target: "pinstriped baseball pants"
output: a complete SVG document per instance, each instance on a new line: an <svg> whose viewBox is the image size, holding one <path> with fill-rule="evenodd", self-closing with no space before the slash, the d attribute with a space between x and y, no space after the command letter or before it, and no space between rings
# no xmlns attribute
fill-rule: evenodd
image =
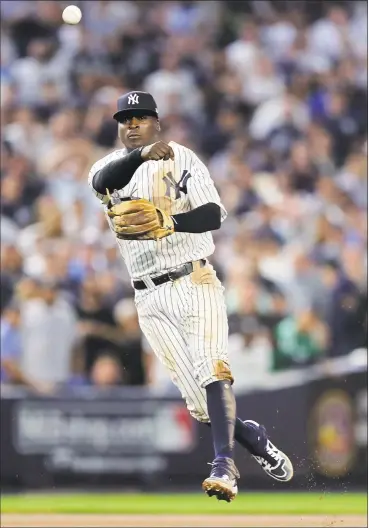
<svg viewBox="0 0 369 528"><path fill-rule="evenodd" d="M169 371L172 381L179 389L190 413L198 421L209 422L207 407L205 386L220 379L225 379L224 375L230 375L228 355L228 325L223 286L217 278L213 284L194 284L189 275L174 282L168 282L160 286L144 290L135 290L135 300L141 329L156 355Z"/></svg>

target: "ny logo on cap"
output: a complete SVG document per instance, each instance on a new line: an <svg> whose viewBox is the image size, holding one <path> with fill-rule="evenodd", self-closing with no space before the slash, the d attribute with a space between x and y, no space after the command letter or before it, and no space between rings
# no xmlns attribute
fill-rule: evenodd
<svg viewBox="0 0 369 528"><path fill-rule="evenodd" d="M139 98L138 94L130 94L128 97L128 104L138 104L139 102Z"/></svg>

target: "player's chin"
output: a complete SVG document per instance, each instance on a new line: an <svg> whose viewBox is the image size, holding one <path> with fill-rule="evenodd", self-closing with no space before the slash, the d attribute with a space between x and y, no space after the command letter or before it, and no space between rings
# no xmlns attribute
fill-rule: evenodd
<svg viewBox="0 0 369 528"><path fill-rule="evenodd" d="M145 141L144 140L141 136L136 136L138 137L133 137L127 138L126 143L125 141L126 147L128 147L129 149L133 149L141 147L145 145Z"/></svg>

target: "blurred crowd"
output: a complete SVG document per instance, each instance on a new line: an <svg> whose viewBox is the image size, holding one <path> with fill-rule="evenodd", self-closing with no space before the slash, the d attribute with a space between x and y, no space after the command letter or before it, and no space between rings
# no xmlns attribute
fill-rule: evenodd
<svg viewBox="0 0 369 528"><path fill-rule="evenodd" d="M225 286L230 328L229 355L239 388L256 385L266 372L305 366L367 346L367 3L359 1L334 2L286 1L91 1L75 2L83 12L82 22L74 26L63 24L61 16L65 1L1 1L1 382L25 384L43 392L83 385L148 385L162 391L168 387L168 378L140 333L130 281L99 203L87 185L87 173L95 161L120 146L113 114L118 96L130 90L149 90L157 101L164 138L191 147L207 165L230 216L215 235L216 251L211 260Z"/></svg>

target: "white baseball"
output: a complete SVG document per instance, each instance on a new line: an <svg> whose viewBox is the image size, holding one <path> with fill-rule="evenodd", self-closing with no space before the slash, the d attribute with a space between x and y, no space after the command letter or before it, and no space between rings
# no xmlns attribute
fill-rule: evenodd
<svg viewBox="0 0 369 528"><path fill-rule="evenodd" d="M68 5L64 10L62 14L62 18L65 23L74 25L79 23L82 17L82 13L79 7L78 7L74 5Z"/></svg>

